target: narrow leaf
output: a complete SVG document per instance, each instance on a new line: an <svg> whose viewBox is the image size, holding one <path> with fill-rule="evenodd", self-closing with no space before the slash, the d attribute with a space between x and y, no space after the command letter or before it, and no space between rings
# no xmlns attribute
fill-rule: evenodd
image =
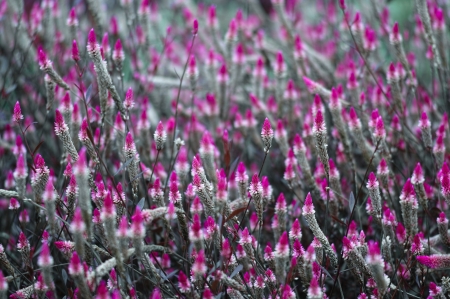
<svg viewBox="0 0 450 299"><path fill-rule="evenodd" d="M231 173L232 173L236 170L238 163L240 159L240 157L237 157L232 163L229 170L228 177L228 181L231 175Z"/></svg>
<svg viewBox="0 0 450 299"><path fill-rule="evenodd" d="M173 277L178 271L179 270L176 270L172 272L167 275L167 279L169 279Z"/></svg>
<svg viewBox="0 0 450 299"><path fill-rule="evenodd" d="M116 176L118 174L124 169L130 165L130 164L134 159L134 157L129 159L124 163L122 163L122 164L115 174L113 175Z"/></svg>
<svg viewBox="0 0 450 299"><path fill-rule="evenodd" d="M90 97L91 97L92 89L92 83L88 88L85 95L86 100L89 101Z"/></svg>
<svg viewBox="0 0 450 299"><path fill-rule="evenodd" d="M243 269L243 265L241 264L239 264L234 270L230 276L230 278L232 278Z"/></svg>
<svg viewBox="0 0 450 299"><path fill-rule="evenodd" d="M39 148L40 148L44 141L41 141L35 148L33 151L32 155L34 158L34 156Z"/></svg>
<svg viewBox="0 0 450 299"><path fill-rule="evenodd" d="M32 172L36 172L36 170L32 164L28 163L27 162L28 167L34 171Z"/></svg>
<svg viewBox="0 0 450 299"><path fill-rule="evenodd" d="M145 201L145 200L144 196L143 198L141 198L137 205L141 210L143 209Z"/></svg>
<svg viewBox="0 0 450 299"><path fill-rule="evenodd" d="M349 206L350 212L352 212L355 205L355 198L353 192L350 193L349 202Z"/></svg>
<svg viewBox="0 0 450 299"><path fill-rule="evenodd" d="M336 217L332 215L330 215L332 219L345 227L346 225L347 227L346 223L345 223Z"/></svg>
<svg viewBox="0 0 450 299"><path fill-rule="evenodd" d="M234 217L238 215L246 210L246 207L242 207L244 208L240 208L232 212L229 216L224 222L225 223L227 222Z"/></svg>
<svg viewBox="0 0 450 299"><path fill-rule="evenodd" d="M62 269L62 276L64 283L65 286L67 284L68 276L66 271L64 270L66 269Z"/></svg>

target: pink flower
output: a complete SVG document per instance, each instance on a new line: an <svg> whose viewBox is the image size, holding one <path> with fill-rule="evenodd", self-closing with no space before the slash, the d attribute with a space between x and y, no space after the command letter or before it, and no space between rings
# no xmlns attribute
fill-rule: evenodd
<svg viewBox="0 0 450 299"><path fill-rule="evenodd" d="M132 88L129 88L126 93L125 96L124 105L126 109L132 109L134 106L133 92Z"/></svg>
<svg viewBox="0 0 450 299"><path fill-rule="evenodd" d="M69 274L75 276L80 276L84 274L84 269L77 252L73 252L73 253L72 257L70 261L68 271L69 269Z"/></svg>
<svg viewBox="0 0 450 299"><path fill-rule="evenodd" d="M250 233L249 232L247 227L242 231L241 236L239 243L242 245L250 244L250 246L252 242L252 238Z"/></svg>
<svg viewBox="0 0 450 299"><path fill-rule="evenodd" d="M198 21L199 20L195 19L193 21L193 31L192 31L194 35L197 35L199 27Z"/></svg>
<svg viewBox="0 0 450 299"><path fill-rule="evenodd" d="M94 29L92 28L89 32L88 37L87 48L88 52L93 52L99 50L99 46L97 42L96 35Z"/></svg>
<svg viewBox="0 0 450 299"><path fill-rule="evenodd" d="M194 214L193 217L193 221L189 231L189 237L192 242L198 242L202 240L204 235L203 234L202 228L201 226L200 217L198 214Z"/></svg>
<svg viewBox="0 0 450 299"><path fill-rule="evenodd" d="M439 295L443 295L442 292L442 288L438 286L433 282L430 282L429 287L430 291L430 295L437 298L440 298Z"/></svg>
<svg viewBox="0 0 450 299"><path fill-rule="evenodd" d="M269 120L267 119L269 118L265 118L262 129L261 134L264 146L264 151L267 153L271 147L272 143L272 138L273 140L274 133Z"/></svg>
<svg viewBox="0 0 450 299"><path fill-rule="evenodd" d="M390 42L393 43L393 44L402 42L402 37L400 33L399 28L398 22L394 22L396 23L393 26L392 31L389 37L390 38Z"/></svg>
<svg viewBox="0 0 450 299"><path fill-rule="evenodd" d="M61 113L58 109L56 109L55 114L55 131L56 135L59 135L69 130L68 126L67 126Z"/></svg>
<svg viewBox="0 0 450 299"><path fill-rule="evenodd" d="M178 281L178 286L181 292L184 293L189 292L190 290L191 285L189 280L187 276L185 275L183 271L181 271L179 272Z"/></svg>
<svg viewBox="0 0 450 299"><path fill-rule="evenodd" d="M19 235L19 237L17 245L17 249L21 250L25 248L30 246L27 238L23 232L22 231Z"/></svg>
<svg viewBox="0 0 450 299"><path fill-rule="evenodd" d="M310 284L308 288L307 295L309 299L318 299L323 297L323 294L318 282L317 277L314 276L311 280Z"/></svg>
<svg viewBox="0 0 450 299"><path fill-rule="evenodd" d="M38 265L41 267L51 267L53 264L53 259L50 253L50 251L49 247L47 243L43 243L41 252L40 253L38 259Z"/></svg>
<svg viewBox="0 0 450 299"><path fill-rule="evenodd" d="M20 120L24 118L22 114L20 105L18 101L17 101L14 107L12 119L13 121L14 122L18 124L20 121Z"/></svg>
<svg viewBox="0 0 450 299"><path fill-rule="evenodd" d="M131 216L132 221L130 230L132 238L142 238L145 236L144 219L140 208L136 207L135 211L132 217Z"/></svg>
<svg viewBox="0 0 450 299"><path fill-rule="evenodd" d="M2 271L0 271L0 292L7 291L8 289L8 283L4 276Z"/></svg>
<svg viewBox="0 0 450 299"><path fill-rule="evenodd" d="M324 118L321 110L318 110L316 114L316 116L314 120L313 131L315 132L322 133L326 133L326 127Z"/></svg>
<svg viewBox="0 0 450 299"><path fill-rule="evenodd" d="M97 289L97 293L95 297L95 299L108 299L110 298L108 289L106 284L105 281L102 280L100 283L99 287Z"/></svg>
<svg viewBox="0 0 450 299"><path fill-rule="evenodd" d="M314 206L313 203L312 198L310 193L308 193L306 197L305 202L303 208L303 213L306 214L315 214Z"/></svg>
<svg viewBox="0 0 450 299"><path fill-rule="evenodd" d="M161 121L158 124L158 125L154 134L154 138L156 143L157 150L161 150L164 146L164 144L167 138L167 135L163 125Z"/></svg>
<svg viewBox="0 0 450 299"><path fill-rule="evenodd" d="M121 62L123 61L125 57L124 56L124 52L122 46L121 40L119 39L118 39L115 44L114 49L112 54L112 58L114 61Z"/></svg>
<svg viewBox="0 0 450 299"><path fill-rule="evenodd" d="M113 201L109 192L107 192L107 194L104 200L101 212L101 218L103 221L107 219L114 219L116 216L116 211L115 206L113 203Z"/></svg>
<svg viewBox="0 0 450 299"><path fill-rule="evenodd" d="M450 267L450 254L434 254L436 255L426 256L417 256L416 258L418 262L430 268L437 269L447 268Z"/></svg>
<svg viewBox="0 0 450 299"><path fill-rule="evenodd" d="M75 233L83 233L86 229L85 223L84 223L82 215L81 209L78 207L75 211L73 219L70 226L71 231Z"/></svg>
<svg viewBox="0 0 450 299"><path fill-rule="evenodd" d="M414 169L413 174L411 178L411 183L415 184L413 185L419 184L424 182L424 177L422 168L420 163L419 161L416 165L416 166Z"/></svg>
<svg viewBox="0 0 450 299"><path fill-rule="evenodd" d="M205 263L205 257L204 250L200 250L197 254L197 255L194 262L192 266L192 273L196 276L201 276L206 273L207 269L207 267Z"/></svg>
<svg viewBox="0 0 450 299"><path fill-rule="evenodd" d="M367 188L370 189L377 189L379 188L379 184L377 179L374 173L372 171L369 175L367 184Z"/></svg>
<svg viewBox="0 0 450 299"><path fill-rule="evenodd" d="M10 201L9 209L12 210L16 210L20 208L20 204L18 200L15 198L11 198Z"/></svg>
<svg viewBox="0 0 450 299"><path fill-rule="evenodd" d="M72 45L71 52L71 56L74 61L77 62L80 60L79 48L78 47L76 40L73 40Z"/></svg>
<svg viewBox="0 0 450 299"><path fill-rule="evenodd" d="M281 236L275 248L275 254L278 258L279 257L285 258L289 256L289 241L287 232L285 230Z"/></svg>

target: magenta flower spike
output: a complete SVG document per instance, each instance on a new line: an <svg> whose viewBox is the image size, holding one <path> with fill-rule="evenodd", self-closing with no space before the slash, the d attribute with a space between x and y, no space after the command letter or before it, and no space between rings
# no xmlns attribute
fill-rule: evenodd
<svg viewBox="0 0 450 299"><path fill-rule="evenodd" d="M17 125L20 121L20 120L24 118L22 114L20 105L18 101L17 101L14 107L13 116L12 118L13 122L17 123Z"/></svg>
<svg viewBox="0 0 450 299"><path fill-rule="evenodd" d="M419 263L433 269L439 269L446 268L450 267L450 255L448 254L435 254L437 255L423 256L417 256L416 258Z"/></svg>

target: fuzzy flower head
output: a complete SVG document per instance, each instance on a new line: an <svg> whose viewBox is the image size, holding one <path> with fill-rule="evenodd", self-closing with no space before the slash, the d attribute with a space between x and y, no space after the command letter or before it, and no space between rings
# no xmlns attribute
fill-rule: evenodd
<svg viewBox="0 0 450 299"><path fill-rule="evenodd" d="M441 298L438 296L443 295L442 290L442 288L438 286L433 282L430 282L429 287L430 292L430 296L433 296L435 298Z"/></svg>
<svg viewBox="0 0 450 299"><path fill-rule="evenodd" d="M284 60L283 53L280 51L278 51L276 55L276 59L274 69L277 76L279 76L283 75L286 69L286 66Z"/></svg>
<svg viewBox="0 0 450 299"><path fill-rule="evenodd" d="M205 263L206 261L205 255L203 250L200 250L197 254L197 255L194 262L192 266L192 272L194 275L195 276L201 276L206 273L207 269L207 267Z"/></svg>
<svg viewBox="0 0 450 299"><path fill-rule="evenodd" d="M387 78L388 82L398 82L400 78L400 75L394 63L391 63L387 72Z"/></svg>
<svg viewBox="0 0 450 299"><path fill-rule="evenodd" d="M71 52L71 56L74 61L77 62L80 60L79 48L78 47L76 40L73 40L72 45Z"/></svg>
<svg viewBox="0 0 450 299"><path fill-rule="evenodd" d="M108 191L104 200L101 212L101 219L104 221L108 219L114 219L116 216L116 209L111 196L109 192Z"/></svg>
<svg viewBox="0 0 450 299"><path fill-rule="evenodd" d="M265 200L269 200L272 196L273 190L271 186L267 177L268 176L264 176L263 178L262 176L261 182L263 193L262 192L263 197Z"/></svg>
<svg viewBox="0 0 450 299"><path fill-rule="evenodd" d="M52 202L56 200L57 195L54 191L53 180L51 177L47 182L43 195L43 198L44 202Z"/></svg>
<svg viewBox="0 0 450 299"><path fill-rule="evenodd" d="M0 293L2 292L6 292L8 289L8 283L4 276L2 271L0 271Z"/></svg>
<svg viewBox="0 0 450 299"><path fill-rule="evenodd" d="M252 177L251 183L250 184L249 191L252 197L258 197L262 196L262 194L263 190L262 185L257 174L254 174Z"/></svg>
<svg viewBox="0 0 450 299"><path fill-rule="evenodd" d="M84 268L77 253L78 252L73 252L72 258L70 260L69 266L68 271L69 269L69 274L73 276L80 276L84 275Z"/></svg>
<svg viewBox="0 0 450 299"><path fill-rule="evenodd" d="M439 217L437 219L437 223L440 224L448 224L449 221L448 220L446 217L446 214L443 212L442 211L439 215Z"/></svg>
<svg viewBox="0 0 450 299"><path fill-rule="evenodd" d="M306 147L300 135L298 134L297 133L294 137L293 144L293 150L295 155L299 155L301 153L306 153Z"/></svg>
<svg viewBox="0 0 450 299"><path fill-rule="evenodd" d="M16 168L13 174L14 178L26 178L27 176L27 170L24 156L21 152L17 160Z"/></svg>
<svg viewBox="0 0 450 299"><path fill-rule="evenodd" d="M180 193L178 189L178 186L176 181L172 181L170 182L169 193L169 201L175 204L180 202L182 198Z"/></svg>
<svg viewBox="0 0 450 299"><path fill-rule="evenodd" d="M42 46L39 46L38 51L38 57L40 68L43 69L48 68L46 67L51 67L52 64L50 60L48 60L46 54L43 49Z"/></svg>
<svg viewBox="0 0 450 299"><path fill-rule="evenodd" d="M145 235L144 220L142 212L140 208L136 206L136 210L131 218L132 221L130 231L132 237L137 239L139 238L143 238Z"/></svg>
<svg viewBox="0 0 450 299"><path fill-rule="evenodd" d="M330 104L329 103L330 109L335 110L340 110L341 108L341 103L342 99L341 99L339 94L336 88L333 87L331 91Z"/></svg>
<svg viewBox="0 0 450 299"><path fill-rule="evenodd" d="M67 20L67 24L69 27L73 27L78 26L78 21L76 13L74 6L70 11Z"/></svg>
<svg viewBox="0 0 450 299"><path fill-rule="evenodd" d="M314 119L313 132L322 134L326 134L326 127L324 118L321 110L318 110Z"/></svg>
<svg viewBox="0 0 450 299"><path fill-rule="evenodd" d="M409 178L405 183L400 196L400 201L406 202L411 204L414 206L418 205L417 204L414 187Z"/></svg>
<svg viewBox="0 0 450 299"><path fill-rule="evenodd" d="M94 30L93 28L89 31L88 35L87 50L89 53L93 53L97 51L100 51L100 47L98 43L97 42L96 35Z"/></svg>
<svg viewBox="0 0 450 299"><path fill-rule="evenodd" d="M24 249L29 248L30 245L28 240L26 236L22 231L19 235L17 246L17 248L19 251Z"/></svg>
<svg viewBox="0 0 450 299"><path fill-rule="evenodd" d="M315 211L311 195L309 192L306 197L305 202L303 208L303 213L306 214L315 214Z"/></svg>
<svg viewBox="0 0 450 299"><path fill-rule="evenodd" d="M400 32L398 22L394 22L396 23L394 24L391 32L389 37L390 41L392 44L396 44L402 42L402 36Z"/></svg>
<svg viewBox="0 0 450 299"><path fill-rule="evenodd" d="M56 248L61 251L64 255L69 256L71 255L75 248L74 242L68 241L57 241L54 243Z"/></svg>
<svg viewBox="0 0 450 299"><path fill-rule="evenodd" d="M56 135L60 135L64 132L67 132L69 129L67 125L64 120L63 116L59 110L57 109L56 108L55 115L55 131Z"/></svg>
<svg viewBox="0 0 450 299"><path fill-rule="evenodd" d="M193 242L198 242L202 240L204 236L201 223L199 214L194 214L193 217L193 221L190 228L189 233L189 239Z"/></svg>
<svg viewBox="0 0 450 299"><path fill-rule="evenodd" d="M377 141L377 142L385 138L386 136L386 131L385 129L383 120L381 116L379 116L376 120L376 122L373 134Z"/></svg>
<svg viewBox="0 0 450 299"><path fill-rule="evenodd" d="M241 184L246 184L249 178L248 177L246 170L245 164L242 162L240 162L237 168L236 177L236 181L237 181Z"/></svg>
<svg viewBox="0 0 450 299"><path fill-rule="evenodd" d="M343 245L343 254L344 258L348 258L349 253L354 249L354 245L351 240L344 236L342 241Z"/></svg>
<svg viewBox="0 0 450 299"><path fill-rule="evenodd" d="M12 210L18 210L20 208L20 204L18 200L15 198L11 198L10 200L9 209Z"/></svg>
<svg viewBox="0 0 450 299"><path fill-rule="evenodd" d="M423 112L419 121L419 127L422 129L429 129L431 127L431 123L430 120L429 120L426 112Z"/></svg>
<svg viewBox="0 0 450 299"><path fill-rule="evenodd" d="M285 230L281 236L275 248L275 254L277 257L281 257L285 258L289 256L289 241L288 234Z"/></svg>
<svg viewBox="0 0 450 299"><path fill-rule="evenodd" d="M47 243L43 243L41 252L40 253L38 259L38 266L45 268L51 267L53 264L53 259L50 253L50 251L49 247Z"/></svg>
<svg viewBox="0 0 450 299"><path fill-rule="evenodd" d="M129 88L126 92L125 96L124 103L125 108L129 110L133 108L134 106L134 101L133 92L132 88Z"/></svg>
<svg viewBox="0 0 450 299"><path fill-rule="evenodd" d="M271 147L272 145L272 141L274 134L274 133L269 120L267 119L269 118L265 118L262 129L261 133L261 137L264 145L264 151L267 153Z"/></svg>
<svg viewBox="0 0 450 299"><path fill-rule="evenodd" d="M433 269L439 269L446 268L450 267L450 255L446 254L434 254L436 255L424 256L417 256L416 258L419 263Z"/></svg>
<svg viewBox="0 0 450 299"><path fill-rule="evenodd" d="M418 162L415 167L411 178L411 183L415 184L414 185L423 183L424 181L424 177L423 170L421 166L420 162Z"/></svg>
<svg viewBox="0 0 450 299"><path fill-rule="evenodd" d="M73 219L70 226L70 230L74 233L82 233L86 230L86 226L83 220L81 209L78 207L75 211Z"/></svg>
<svg viewBox="0 0 450 299"><path fill-rule="evenodd" d="M379 242L369 241L368 244L368 253L366 257L366 262L369 264L373 265L377 264L379 265L383 265L383 259L381 255L380 250L378 243Z"/></svg>
<svg viewBox="0 0 450 299"><path fill-rule="evenodd" d="M281 192L277 199L275 207L275 211L277 212L281 211L286 212L287 208L286 204L286 200L284 194L282 193Z"/></svg>
<svg viewBox="0 0 450 299"><path fill-rule="evenodd" d="M17 123L17 125L20 121L20 120L24 118L22 114L20 105L18 101L17 101L15 105L13 110L13 114L12 118L13 122Z"/></svg>
<svg viewBox="0 0 450 299"><path fill-rule="evenodd" d="M360 129L361 127L361 123L358 117L354 108L355 107L350 107L349 114L349 129L351 130Z"/></svg>
<svg viewBox="0 0 450 299"><path fill-rule="evenodd" d="M379 183L377 178L373 172L372 171L369 175L367 184L367 188L370 189L378 189L379 187Z"/></svg>
<svg viewBox="0 0 450 299"><path fill-rule="evenodd" d="M114 49L112 55L113 60L119 62L119 63L123 61L125 57L123 49L121 40L119 39L118 39L115 44Z"/></svg>
<svg viewBox="0 0 450 299"><path fill-rule="evenodd" d="M202 137L200 144L199 152L202 157L213 156L215 151L215 146L213 142L212 138L209 132L205 132Z"/></svg>
<svg viewBox="0 0 450 299"><path fill-rule="evenodd" d="M180 271L178 277L178 286L180 290L182 293L186 293L190 291L191 285L189 278L185 275L183 271Z"/></svg>
<svg viewBox="0 0 450 299"><path fill-rule="evenodd" d="M300 223L297 217L293 223L291 229L289 233L289 238L292 240L301 240L302 237L302 233Z"/></svg>
<svg viewBox="0 0 450 299"><path fill-rule="evenodd" d="M156 143L156 146L157 150L161 150L164 146L165 141L166 143L167 135L163 125L161 121L160 121L157 126L156 130L154 134L154 138Z"/></svg>
<svg viewBox="0 0 450 299"><path fill-rule="evenodd" d="M313 277L308 288L307 294L307 298L312 299L316 299L323 298L323 293L321 288L318 282L317 277L313 276Z"/></svg>
<svg viewBox="0 0 450 299"><path fill-rule="evenodd" d="M286 167L284 175L284 179L289 182L292 182L294 179L296 175L295 174L294 165L292 163L288 163Z"/></svg>

